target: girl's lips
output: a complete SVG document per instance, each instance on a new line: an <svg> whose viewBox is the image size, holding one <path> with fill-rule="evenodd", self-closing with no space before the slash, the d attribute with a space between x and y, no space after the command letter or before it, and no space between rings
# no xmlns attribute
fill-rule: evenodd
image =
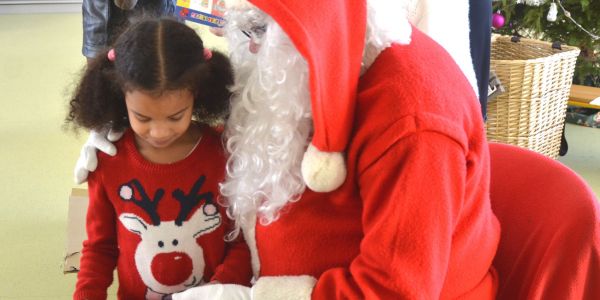
<svg viewBox="0 0 600 300"><path fill-rule="evenodd" d="M171 139L166 139L168 140L155 141L157 140L150 140L149 143L156 147L162 147L166 146L170 143Z"/></svg>

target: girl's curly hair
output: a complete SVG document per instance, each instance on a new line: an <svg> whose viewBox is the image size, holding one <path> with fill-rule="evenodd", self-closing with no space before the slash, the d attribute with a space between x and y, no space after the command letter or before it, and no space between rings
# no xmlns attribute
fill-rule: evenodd
<svg viewBox="0 0 600 300"><path fill-rule="evenodd" d="M108 55L109 49L100 52L88 65L69 103L69 111L66 121L82 128L99 130L107 127L117 131L130 127L125 102L125 91L140 90L158 95L166 91L181 89L189 89L194 96L194 119L200 122L210 123L225 116L229 107L230 87L233 83L233 74L231 65L227 56L215 51L210 58L205 58L203 42L193 29L171 18L154 18L139 21L133 24L117 38L113 47L115 55L114 61L109 60Z"/></svg>

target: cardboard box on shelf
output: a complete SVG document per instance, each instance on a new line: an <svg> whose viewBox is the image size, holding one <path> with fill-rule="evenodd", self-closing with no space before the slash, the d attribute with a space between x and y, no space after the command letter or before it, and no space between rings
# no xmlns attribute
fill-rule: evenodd
<svg viewBox="0 0 600 300"><path fill-rule="evenodd" d="M76 188L72 188L69 200L66 247L63 272L64 274L71 273L77 273L79 270L79 264L81 255L82 243L87 238L85 226L85 222L88 204L88 193L86 189Z"/></svg>
<svg viewBox="0 0 600 300"><path fill-rule="evenodd" d="M177 0L176 5L176 13L180 18L197 23L213 27L223 27L225 22L223 18L225 7L225 0Z"/></svg>

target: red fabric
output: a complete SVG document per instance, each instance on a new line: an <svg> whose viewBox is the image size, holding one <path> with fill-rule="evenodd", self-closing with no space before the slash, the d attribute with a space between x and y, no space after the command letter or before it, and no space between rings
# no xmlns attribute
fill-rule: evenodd
<svg viewBox="0 0 600 300"><path fill-rule="evenodd" d="M365 0L327 1L268 0L249 0L255 5L272 17L286 32L298 50L305 58L309 65L310 77L310 89L314 130L312 144L320 150L328 152L340 152L346 149L353 122L356 92L364 44L366 13Z"/></svg>
<svg viewBox="0 0 600 300"><path fill-rule="evenodd" d="M531 151L508 145L490 144L492 173L491 196L493 208L503 227L499 248L494 264L499 273L500 283L498 299L516 300L523 299L561 299L600 299L600 206L598 200L587 184L575 173L558 162Z"/></svg>
<svg viewBox="0 0 600 300"><path fill-rule="evenodd" d="M347 156L348 176L340 188L330 193L305 192L300 200L288 206L277 221L267 226L257 225L256 238L261 265L260 276L272 276L309 274L319 279L312 293L312 299L493 299L498 284L491 266L500 235L500 228L489 203L489 155L479 104L469 84L447 53L425 35L413 28L412 44L406 46L394 45L382 52L370 69L361 77L354 127Z"/></svg>
<svg viewBox="0 0 600 300"><path fill-rule="evenodd" d="M150 287L156 291L155 285L143 281L144 274L167 286L173 286L183 282L190 283L190 268L200 268L190 263L202 261L184 253L189 249L196 251L200 246L204 254L197 255L205 262L204 271L197 270L201 278L195 278L206 282L216 280L225 283L249 284L251 273L249 251L243 240L227 244L223 238L231 228L223 207L206 205L212 199L217 206L218 184L223 179L225 160L219 135L206 128L199 144L187 158L172 164L155 164L145 160L138 152L134 143L134 134L129 130L117 144L118 153L114 158L99 152L98 169L89 175L88 182L90 200L87 217L87 231L88 237L83 246L80 270L73 299L106 299L106 288L111 284L113 272L116 266L119 277L118 299L144 299ZM131 201L122 200L124 183L131 183L134 179L138 180L146 194L154 200L159 188L165 190L156 210L161 221L159 227L143 226L148 233L153 228L163 229L145 237L129 231L119 216L137 216L147 224L153 224L149 213ZM179 227L171 222L178 217L181 207L173 192L179 188L186 196L203 175L205 179L196 192L199 200ZM220 215L221 222L212 228L199 227L189 228L194 215L206 219L214 217ZM150 249L144 250L152 256L151 261L141 262L134 258L142 249L142 242L145 238L152 243ZM141 199L141 191L132 184L135 198ZM200 230L207 230L207 234L193 235ZM139 269L138 264L146 267L151 264L148 269ZM174 229L168 231L169 223Z"/></svg>

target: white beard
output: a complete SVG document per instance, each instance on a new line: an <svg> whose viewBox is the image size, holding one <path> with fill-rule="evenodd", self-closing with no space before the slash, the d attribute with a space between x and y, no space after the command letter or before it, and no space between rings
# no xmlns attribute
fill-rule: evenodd
<svg viewBox="0 0 600 300"><path fill-rule="evenodd" d="M241 226L258 214L261 224L269 224L277 219L282 208L289 202L298 200L306 187L300 172L301 160L308 144L312 127L310 96L308 86L308 65L289 39L274 21L267 19L268 28L263 38L260 51L256 54L249 53L248 48L249 39L241 34L234 24L228 29L229 46L236 77L231 104L231 114L227 121L225 134L226 148L230 155L227 162L226 179L220 186L229 217L234 219L236 224L232 235L236 237Z"/></svg>

